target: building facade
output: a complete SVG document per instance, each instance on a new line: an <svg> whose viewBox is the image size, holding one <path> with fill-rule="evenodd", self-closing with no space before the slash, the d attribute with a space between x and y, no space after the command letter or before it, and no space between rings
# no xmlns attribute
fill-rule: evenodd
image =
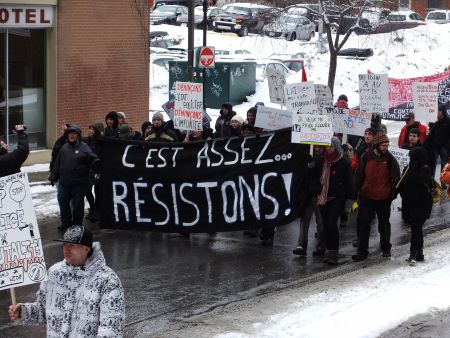
<svg viewBox="0 0 450 338"><path fill-rule="evenodd" d="M0 139L7 139L14 145L14 136L11 132L15 124L25 123L30 139L31 149L50 149L59 135L60 125L68 123L79 124L86 135L89 124L98 121L104 122L105 113L113 110L126 112L130 124L135 128L148 119L149 105L149 49L148 45L149 9L149 0L121 0L107 1L73 0L0 0Z"/></svg>

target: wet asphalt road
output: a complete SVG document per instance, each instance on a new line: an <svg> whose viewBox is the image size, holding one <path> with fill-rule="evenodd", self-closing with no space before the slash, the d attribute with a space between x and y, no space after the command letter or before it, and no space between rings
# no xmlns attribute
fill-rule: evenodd
<svg viewBox="0 0 450 338"><path fill-rule="evenodd" d="M333 268L323 264L321 258L312 257L311 252L315 249L314 224L310 230L310 245L307 259L293 256L292 250L295 246L298 234L298 221L277 229L273 247L263 247L257 238L246 237L240 232L209 234L194 234L189 237L183 237L177 234L168 234L98 229L95 224L87 223L93 230L96 240L100 241L108 264L117 272L124 286L126 301L126 337L156 337L173 324L188 321L195 316L232 303L279 290L296 281L302 280ZM7 307L9 303L9 292L0 290L0 337L45 337L45 327L32 327L12 326L7 317ZM50 241L60 236L56 228L59 223L56 217L39 219L46 260L48 266L62 259L61 244ZM447 227L450 214L449 201L434 208L432 218L425 224L425 233L433 232ZM354 218L352 217L348 226L341 229L341 261L345 264L353 264L350 257L356 250L350 245L355 236ZM399 198L394 204L391 220L392 226L392 246L409 242L408 229L403 225L397 207L399 203ZM38 285L33 285L16 289L18 302L33 301ZM380 252L376 225L373 224L370 246L373 256L379 256Z"/></svg>

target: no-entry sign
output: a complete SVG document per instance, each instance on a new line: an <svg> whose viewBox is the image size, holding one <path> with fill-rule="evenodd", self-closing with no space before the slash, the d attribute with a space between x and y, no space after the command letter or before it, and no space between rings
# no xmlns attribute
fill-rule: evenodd
<svg viewBox="0 0 450 338"><path fill-rule="evenodd" d="M201 68L214 68L215 66L215 54L214 47L203 47L200 49L199 58L199 62L198 66Z"/></svg>

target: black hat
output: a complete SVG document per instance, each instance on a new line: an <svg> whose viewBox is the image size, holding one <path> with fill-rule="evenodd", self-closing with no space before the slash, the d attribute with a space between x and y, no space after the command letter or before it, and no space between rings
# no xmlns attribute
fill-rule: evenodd
<svg viewBox="0 0 450 338"><path fill-rule="evenodd" d="M67 229L62 239L57 239L53 240L66 243L79 244L87 247L92 248L93 240L93 236L92 232L85 227L81 225L74 225Z"/></svg>
<svg viewBox="0 0 450 338"><path fill-rule="evenodd" d="M407 113L405 116L405 120L414 119L415 119L415 114L411 112Z"/></svg>
<svg viewBox="0 0 450 338"><path fill-rule="evenodd" d="M346 100L344 101L348 102L348 99L346 95L345 94L341 94L338 98L338 102L340 100Z"/></svg>
<svg viewBox="0 0 450 338"><path fill-rule="evenodd" d="M79 126L74 124L70 124L68 128L67 127L66 132L67 134L71 132L75 132L76 133L80 136L81 136L82 132L80 127Z"/></svg>

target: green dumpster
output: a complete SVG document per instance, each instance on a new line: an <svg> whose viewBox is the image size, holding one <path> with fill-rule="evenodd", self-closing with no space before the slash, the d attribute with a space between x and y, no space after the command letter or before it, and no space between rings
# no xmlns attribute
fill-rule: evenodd
<svg viewBox="0 0 450 338"><path fill-rule="evenodd" d="M215 68L206 68L206 82L205 93L206 107L211 108L221 108L222 103L229 102L233 105L239 104L245 101L246 97L255 93L256 85L256 62L252 61L239 61L227 60L226 62L220 61L215 61ZM175 81L188 81L187 66L187 61L169 61L169 99L173 99L174 87ZM193 82L201 83L203 68L194 68L194 78Z"/></svg>

